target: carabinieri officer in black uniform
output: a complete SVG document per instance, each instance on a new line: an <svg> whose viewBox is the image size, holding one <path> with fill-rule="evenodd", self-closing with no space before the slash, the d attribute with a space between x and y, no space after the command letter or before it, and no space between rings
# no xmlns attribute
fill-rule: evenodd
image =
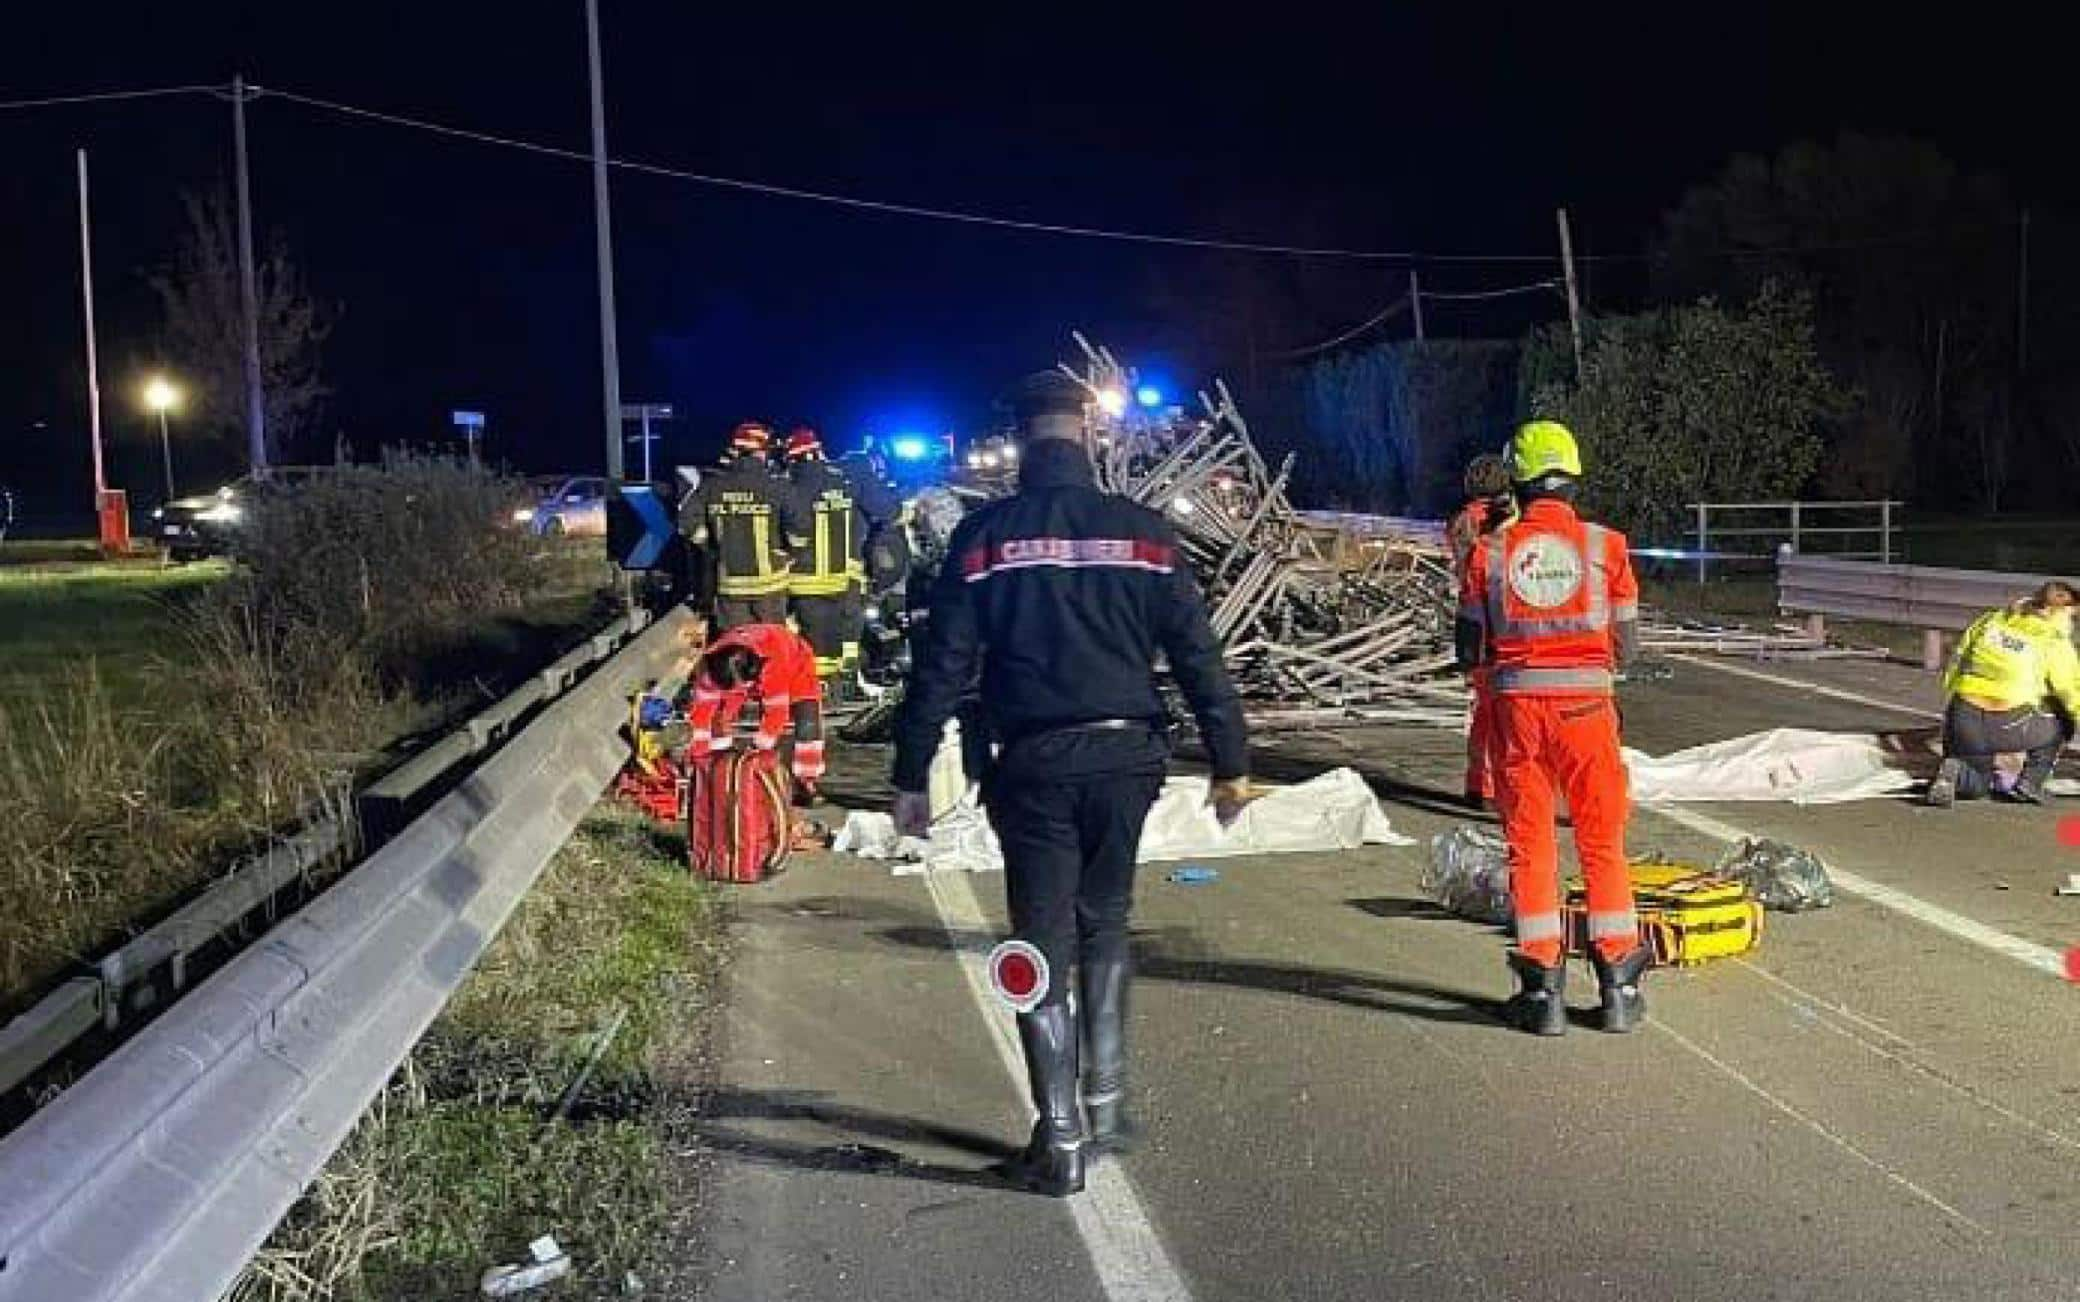
<svg viewBox="0 0 2080 1302"><path fill-rule="evenodd" d="M1028 1189L1063 1197L1083 1189L1086 1140L1103 1150L1120 1148L1127 1129L1123 1112L1128 916L1141 826L1163 780L1168 750L1155 667L1160 654L1193 711L1213 767L1213 802L1225 823L1248 800L1246 723L1175 530L1154 511L1096 489L1086 441L1086 392L1066 375L1046 371L1024 380L1013 395L1021 448L1019 492L969 515L955 531L932 598L927 632L896 726L896 822L909 834L922 834L927 819L926 776L944 726L980 668L982 710L1001 749L982 786L984 805L1004 851L1010 919L1016 936L1041 950L1051 975L1044 1000L1017 1019L1038 1116L1027 1149L1006 1171ZM1088 1041L1081 1082L1090 1131L1079 1107L1077 1014L1067 999L1074 972Z"/></svg>

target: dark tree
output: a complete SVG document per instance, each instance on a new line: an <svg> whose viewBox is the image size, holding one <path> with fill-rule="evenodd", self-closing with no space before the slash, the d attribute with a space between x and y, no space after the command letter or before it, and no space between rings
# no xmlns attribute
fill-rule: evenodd
<svg viewBox="0 0 2080 1302"><path fill-rule="evenodd" d="M220 193L208 197L188 193L183 199L187 228L173 268L150 279L164 310L164 352L169 364L183 375L189 388L189 410L196 427L243 448L245 423L243 337L235 220L230 202ZM312 299L288 253L285 238L277 231L255 263L259 352L270 461L307 432L329 390L320 377L320 353L338 312Z"/></svg>

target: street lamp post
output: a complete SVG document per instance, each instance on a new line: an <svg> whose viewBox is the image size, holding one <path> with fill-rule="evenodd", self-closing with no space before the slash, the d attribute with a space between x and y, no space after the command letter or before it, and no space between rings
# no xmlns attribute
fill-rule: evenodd
<svg viewBox="0 0 2080 1302"><path fill-rule="evenodd" d="M179 389L163 376L154 376L147 381L143 391L144 404L157 415L162 446L162 457L167 501L173 501L176 495L168 422L170 410L178 405L181 395Z"/></svg>

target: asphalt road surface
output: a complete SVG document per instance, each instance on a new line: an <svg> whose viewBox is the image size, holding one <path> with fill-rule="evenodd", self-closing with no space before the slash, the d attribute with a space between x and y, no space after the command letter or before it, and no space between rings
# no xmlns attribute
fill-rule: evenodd
<svg viewBox="0 0 2080 1302"><path fill-rule="evenodd" d="M1855 886L1829 911L1772 919L1762 947L1749 957L1650 978L1651 1027L1631 1037L1530 1038L1502 1028L1491 1010L1508 989L1500 934L1435 910L1415 885L1426 846L1220 861L1217 883L1186 887L1144 868L1138 887L1133 1057L1143 1147L1101 1167L1089 1195L1062 1203L1001 1190L984 1170L1023 1137L1028 1115L998 1012L976 990L976 960L1004 931L1000 879L895 877L879 863L821 856L740 897L727 1038L706 1136L719 1157L709 1194L708 1295L718 1299L970 1299L1787 1298L2068 1298L2080 1295L2079 992L2046 968L2080 936L2080 901L2051 893L2080 855L2057 845L2058 811L1980 805L1944 812L1884 801L1820 808L1749 804L1634 815L1631 847L1712 860L1728 836L1765 833L1816 849ZM1671 661L1674 677L1627 688L1628 742L1656 752L1779 725L1871 730L1925 728L1936 705L1932 680L1906 667L1831 662L1797 667ZM1290 779L1348 762L1375 782L1398 829L1422 840L1457 823L1458 737L1377 728L1262 744L1259 771ZM885 756L851 755L837 793L866 804ZM1575 969L1572 1002L1593 1005L1593 981Z"/></svg>

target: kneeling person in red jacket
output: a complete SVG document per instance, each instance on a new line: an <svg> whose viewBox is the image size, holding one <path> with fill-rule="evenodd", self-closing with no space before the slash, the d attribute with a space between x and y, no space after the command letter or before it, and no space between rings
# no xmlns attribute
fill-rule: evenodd
<svg viewBox="0 0 2080 1302"><path fill-rule="evenodd" d="M824 775L825 763L820 689L813 650L802 638L780 624L749 624L729 630L704 650L695 684L690 723L692 734L690 755L697 760L734 746L736 721L747 703L755 698L761 708L752 744L761 749L777 748L791 724L793 777L811 792Z"/></svg>

